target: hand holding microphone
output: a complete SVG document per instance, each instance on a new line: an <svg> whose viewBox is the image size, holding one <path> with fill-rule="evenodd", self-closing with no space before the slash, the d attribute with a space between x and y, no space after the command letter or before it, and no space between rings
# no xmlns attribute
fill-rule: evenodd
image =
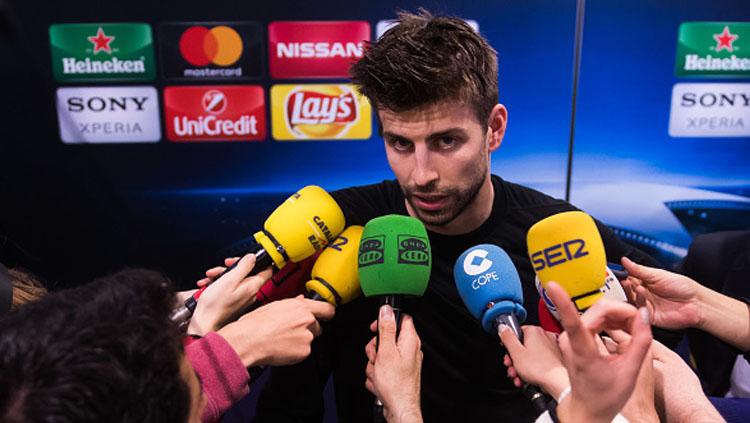
<svg viewBox="0 0 750 423"><path fill-rule="evenodd" d="M422 422L420 399L421 393L421 368L423 356L421 349L421 343L411 318L408 314L402 314L402 321L400 333L396 334L397 325L392 308L388 305L383 305L380 309L378 319L371 325L370 329L379 335L369 342L365 349L368 360L366 371L366 388L384 403L384 416L388 422L409 423L415 423Z"/></svg>
<svg viewBox="0 0 750 423"><path fill-rule="evenodd" d="M396 327L396 337L398 337L401 323L401 297L406 296L422 296L426 290L430 275L432 259L429 240L424 224L415 218L399 215L387 215L370 220L364 227L358 253L358 270L362 291L366 297L376 297L380 299L381 305L388 304L393 310ZM383 418L382 403L376 398L374 416L377 422ZM375 348L378 348L377 338Z"/></svg>
<svg viewBox="0 0 750 423"><path fill-rule="evenodd" d="M496 332L500 335L500 330L504 327L509 328L522 344L524 334L520 325L526 317L526 311L523 306L523 295L520 278L508 254L497 245L481 244L466 250L458 259L454 267L454 278L458 292L470 313L481 322L481 326L489 333ZM541 412L547 409L545 396L534 386L524 385L523 390L536 409Z"/></svg>
<svg viewBox="0 0 750 423"><path fill-rule="evenodd" d="M333 306L324 302L305 299L300 296L295 298L279 300L259 308L222 328L218 332L235 350L246 367L256 368L267 365L289 365L301 361L310 354L312 340L321 333L319 320L330 320L334 315L335 311Z"/></svg>
<svg viewBox="0 0 750 423"><path fill-rule="evenodd" d="M256 263L254 254L248 254L243 257L232 270L227 272L213 283L206 288L202 295L188 326L188 334L202 336L209 332L216 331L239 313L243 309L254 301L257 293L261 287L271 276L271 270L267 269L256 275L249 276Z"/></svg>
<svg viewBox="0 0 750 423"><path fill-rule="evenodd" d="M255 275L273 264L279 270L289 262L299 262L311 256L333 240L344 228L344 218L343 213L333 198L318 186L307 186L295 193L281 204L266 220L261 231L255 232L254 237L258 245L251 253L255 253L256 263L249 275ZM174 311L171 318L181 326L187 322L195 309L198 299L206 287L204 287L186 301L184 306Z"/></svg>

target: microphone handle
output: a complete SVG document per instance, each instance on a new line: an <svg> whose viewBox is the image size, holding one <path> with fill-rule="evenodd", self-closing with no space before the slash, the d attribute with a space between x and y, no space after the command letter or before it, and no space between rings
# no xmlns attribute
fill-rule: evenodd
<svg viewBox="0 0 750 423"><path fill-rule="evenodd" d="M381 302L381 307L386 304L391 306L393 310L396 323L396 339L399 335L401 326L401 295L387 295L382 297ZM374 423L381 423L386 422L383 410L383 404L379 398L375 398L375 401L373 415L373 419ZM376 352L379 345L379 329L376 336ZM379 312L378 314L378 321L379 319ZM378 322L378 328L379 326L379 320Z"/></svg>
<svg viewBox="0 0 750 423"><path fill-rule="evenodd" d="M324 297L319 294L318 292L310 290L305 294L305 298L317 301L327 302Z"/></svg>
<svg viewBox="0 0 750 423"><path fill-rule="evenodd" d="M535 410L541 414L548 410L546 395L537 387L524 382L522 389L523 394L530 400ZM517 337L522 344L524 340L523 330L515 314L511 313L498 316L494 323L499 335L500 333L500 325L503 324L509 327Z"/></svg>
<svg viewBox="0 0 750 423"><path fill-rule="evenodd" d="M189 298L185 300L184 304L173 311L169 318L182 330L187 326L197 306L197 301L200 296L208 286L204 286ZM272 257L259 245L255 245L257 246L246 253L254 253L256 256L256 264L247 276L252 276L257 274L264 270L273 264ZM236 267L239 262L239 260L224 271L217 279Z"/></svg>

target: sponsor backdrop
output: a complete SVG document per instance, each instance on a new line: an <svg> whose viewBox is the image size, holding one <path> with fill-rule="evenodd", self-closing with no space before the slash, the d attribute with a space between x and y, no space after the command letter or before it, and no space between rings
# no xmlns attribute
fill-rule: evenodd
<svg viewBox="0 0 750 423"><path fill-rule="evenodd" d="M270 211L291 192L310 183L331 190L391 178L373 111L347 79L347 67L362 54L363 45L386 30L397 9L416 10L417 6L462 16L499 51L501 101L509 107L509 126L503 146L492 156L493 171L509 180L533 186L557 197L565 197L568 183L570 200L614 228L623 238L649 251L669 266L684 256L692 238L702 232L750 228L750 12L745 0L628 1L586 0L582 25L576 26L576 0L496 0L490 3L452 2L296 2L285 0L268 3L183 1L179 2L11 1L0 9L0 39L3 127L0 155L0 258L11 265L21 264L38 271L56 287L74 285L129 264L161 269L186 288L222 256L239 252ZM576 31L582 31L580 74L574 72Z"/></svg>

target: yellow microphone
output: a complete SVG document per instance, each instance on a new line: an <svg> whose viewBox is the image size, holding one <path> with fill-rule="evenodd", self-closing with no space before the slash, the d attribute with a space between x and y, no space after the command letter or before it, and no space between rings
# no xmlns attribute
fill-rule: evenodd
<svg viewBox="0 0 750 423"><path fill-rule="evenodd" d="M550 281L557 282L566 290L579 311L584 311L603 296L601 290L606 272L606 256L602 240L593 218L581 211L572 211L553 215L538 222L529 229L527 236L528 253L535 272L545 289Z"/></svg>
<svg viewBox="0 0 750 423"><path fill-rule="evenodd" d="M311 272L311 280L307 282L305 286L308 291L307 298L325 301L335 306L347 303L361 295L358 271L358 250L363 230L362 226L354 225L348 227L332 242L325 248L316 261Z"/></svg>
<svg viewBox="0 0 750 423"><path fill-rule="evenodd" d="M255 233L254 238L270 257L274 265L280 269L289 261L296 262L304 260L323 248L340 234L344 228L345 220L343 213L333 198L324 190L317 186L311 185L303 188L284 201L266 220L261 231Z"/></svg>
<svg viewBox="0 0 750 423"><path fill-rule="evenodd" d="M258 245L247 253L255 253L256 263L248 276L257 274L272 265L279 269L283 268L288 262L299 262L313 255L335 239L345 227L345 218L342 211L334 199L324 190L318 186L310 185L299 190L277 207L265 221L262 229L253 235ZM203 287L185 301L184 305L173 311L171 319L181 327L185 326L194 312L198 298L207 287ZM238 262L226 270L225 273L233 269Z"/></svg>

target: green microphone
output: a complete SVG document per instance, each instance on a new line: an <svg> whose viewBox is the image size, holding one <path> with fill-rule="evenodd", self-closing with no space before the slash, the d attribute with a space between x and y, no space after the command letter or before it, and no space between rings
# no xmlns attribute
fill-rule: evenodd
<svg viewBox="0 0 750 423"><path fill-rule="evenodd" d="M388 303L393 309L397 325L396 337L398 337L401 325L401 297L406 296L422 296L426 290L431 271L431 253L429 240L424 224L415 218L399 215L387 215L370 220L364 227L358 253L358 270L362 292L367 297L378 297L383 305ZM374 417L376 421L383 421L382 404L377 399Z"/></svg>

